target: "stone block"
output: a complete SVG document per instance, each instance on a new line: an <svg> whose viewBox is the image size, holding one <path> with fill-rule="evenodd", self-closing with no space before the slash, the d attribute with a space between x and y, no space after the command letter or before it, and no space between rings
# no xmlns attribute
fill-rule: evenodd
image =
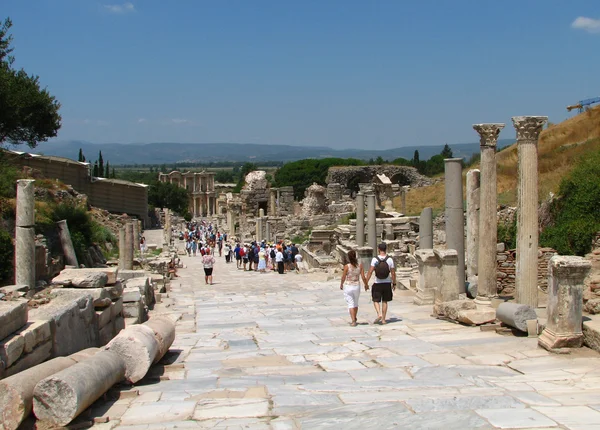
<svg viewBox="0 0 600 430"><path fill-rule="evenodd" d="M117 299L119 300L114 301L112 306L111 308L112 312L112 316L111 319L115 319L120 316L122 317L123 305L123 300L121 299Z"/></svg>
<svg viewBox="0 0 600 430"><path fill-rule="evenodd" d="M154 289L153 289L150 277L143 277L139 278L132 279L126 282L126 289L138 287L139 291L144 297L146 304L150 304L154 303Z"/></svg>
<svg viewBox="0 0 600 430"><path fill-rule="evenodd" d="M121 279L125 281L136 278L148 276L148 273L144 270L119 270L118 274L120 279Z"/></svg>
<svg viewBox="0 0 600 430"><path fill-rule="evenodd" d="M95 346L98 341L98 331L93 328L95 317L92 296L88 294L87 295L75 294L60 294L51 301L30 312L30 319L35 320L50 320L53 336L53 356L63 356L68 355L80 350Z"/></svg>
<svg viewBox="0 0 600 430"><path fill-rule="evenodd" d="M24 337L19 334L13 334L3 340L0 344L0 359L2 362L2 366L5 370L11 366L20 358L24 351L25 341Z"/></svg>
<svg viewBox="0 0 600 430"><path fill-rule="evenodd" d="M583 340L585 345L591 349L600 352L600 319L594 317L593 319L583 322Z"/></svg>
<svg viewBox="0 0 600 430"><path fill-rule="evenodd" d="M436 305L436 309L438 310L438 314L454 320L459 320L459 314L461 311L472 310L478 309L476 305L473 301L469 300L453 300L455 301L445 302Z"/></svg>
<svg viewBox="0 0 600 430"><path fill-rule="evenodd" d="M53 346L53 342L50 340L38 345L30 353L22 355L18 361L13 364L10 368L6 369L6 376L11 376L42 363L51 357Z"/></svg>
<svg viewBox="0 0 600 430"><path fill-rule="evenodd" d="M118 278L119 270L117 266L112 267L90 268L83 269L87 272L96 273L105 273L107 276L107 280L106 285L113 285L117 282ZM82 270L81 268L77 270Z"/></svg>
<svg viewBox="0 0 600 430"><path fill-rule="evenodd" d="M79 288L102 288L107 284L108 278L107 274L101 271L94 271L98 269L65 269L56 277L52 279L51 283L68 287Z"/></svg>
<svg viewBox="0 0 600 430"><path fill-rule="evenodd" d="M51 339L52 335L51 330L51 324L49 320L40 320L38 321L29 321L24 328L23 328L18 332L24 339L24 353L30 353L39 344L40 344Z"/></svg>
<svg viewBox="0 0 600 430"><path fill-rule="evenodd" d="M107 344L112 340L115 335L115 328L114 321L109 321L107 324L102 327L99 331L99 346L103 346Z"/></svg>
<svg viewBox="0 0 600 430"><path fill-rule="evenodd" d="M138 287L127 287L123 289L122 301L125 303L129 303L138 302L141 300L142 294L139 289Z"/></svg>
<svg viewBox="0 0 600 430"><path fill-rule="evenodd" d="M600 314L600 298L591 298L585 303L584 307L584 311L594 315L595 314Z"/></svg>
<svg viewBox="0 0 600 430"><path fill-rule="evenodd" d="M107 307L102 310L98 311L95 311L96 316L98 324L98 328L101 329L111 322L112 318L112 305L108 307Z"/></svg>
<svg viewBox="0 0 600 430"><path fill-rule="evenodd" d="M132 318L136 320L136 323L140 323L144 322L147 318L147 314L143 300L135 302L125 303L123 305L123 316L126 318Z"/></svg>
<svg viewBox="0 0 600 430"><path fill-rule="evenodd" d="M458 321L465 324L475 325L479 325L483 324L490 323L496 320L496 311L492 308L487 309L463 310L458 312Z"/></svg>
<svg viewBox="0 0 600 430"><path fill-rule="evenodd" d="M27 300L21 299L16 300L6 301L0 301L0 340L4 339L22 327L27 323L28 315L28 309Z"/></svg>
<svg viewBox="0 0 600 430"><path fill-rule="evenodd" d="M119 316L121 317L118 317L114 320L115 336L122 330L126 328L125 320L123 316Z"/></svg>

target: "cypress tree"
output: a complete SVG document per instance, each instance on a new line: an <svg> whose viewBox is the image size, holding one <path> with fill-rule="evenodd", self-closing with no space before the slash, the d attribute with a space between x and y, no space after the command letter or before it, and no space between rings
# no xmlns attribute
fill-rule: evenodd
<svg viewBox="0 0 600 430"><path fill-rule="evenodd" d="M99 176L98 173L99 169L98 162L97 160L94 164L93 171L93 175L94 177L98 177Z"/></svg>
<svg viewBox="0 0 600 430"><path fill-rule="evenodd" d="M104 163L101 151L99 151L98 167L100 174L104 175Z"/></svg>
<svg viewBox="0 0 600 430"><path fill-rule="evenodd" d="M110 178L110 172L109 161L107 161L104 175L106 178Z"/></svg>

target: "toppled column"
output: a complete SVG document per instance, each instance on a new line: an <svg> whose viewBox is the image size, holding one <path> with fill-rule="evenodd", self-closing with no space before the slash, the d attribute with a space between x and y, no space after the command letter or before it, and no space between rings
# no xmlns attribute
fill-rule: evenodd
<svg viewBox="0 0 600 430"><path fill-rule="evenodd" d="M153 330L154 336L158 344L158 352L153 362L156 363L167 353L175 338L175 325L169 317L165 316L153 316L145 323L143 325L147 326Z"/></svg>
<svg viewBox="0 0 600 430"><path fill-rule="evenodd" d="M121 270L125 270L126 268L126 255L125 257L126 251L126 236L125 227L123 226L119 228L119 269Z"/></svg>
<svg viewBox="0 0 600 430"><path fill-rule="evenodd" d="M480 205L479 216L479 231L483 233L479 236L478 257L477 304L491 305L491 299L497 295L497 263L496 259L497 253L497 184L496 147L498 137L505 124L479 124L472 127L480 134L481 166ZM537 245L536 247L536 277L537 275Z"/></svg>
<svg viewBox="0 0 600 430"><path fill-rule="evenodd" d="M119 355L125 364L125 378L131 383L136 383L144 377L153 363L159 351L159 345L155 337L153 329L145 325L132 325L123 330L106 345L105 349L114 352Z"/></svg>
<svg viewBox="0 0 600 430"><path fill-rule="evenodd" d="M538 285L537 280L538 248L538 139L541 131L548 118L544 116L521 116L511 118L517 133L518 157L518 172L517 231L516 278L515 282L517 302L529 305L535 308L538 304Z"/></svg>
<svg viewBox="0 0 600 430"><path fill-rule="evenodd" d="M39 420L58 426L64 426L68 424L114 385L122 380L125 372L125 366L123 360L118 355L111 351L99 351L95 355L40 381L35 387L34 392L33 407L34 413Z"/></svg>
<svg viewBox="0 0 600 430"><path fill-rule="evenodd" d="M437 304L457 300L459 299L460 284L458 274L458 256L456 250L451 249L443 250L436 250L433 251L439 273L439 277L437 281L437 287L434 291L434 303Z"/></svg>
<svg viewBox="0 0 600 430"><path fill-rule="evenodd" d="M377 245L376 220L376 195L372 192L366 195L367 199L367 232L368 246L372 248L375 256Z"/></svg>
<svg viewBox="0 0 600 430"><path fill-rule="evenodd" d="M445 159L445 220L446 227L447 249L456 249L458 260L458 270L460 286L460 293L465 293L465 280L464 221L463 198L462 175L462 158Z"/></svg>
<svg viewBox="0 0 600 430"><path fill-rule="evenodd" d="M34 389L38 382L75 364L85 358L92 356L97 352L97 348L91 348L67 357L58 357L37 365L0 381L0 421L4 430L16 430L32 411L33 403Z"/></svg>
<svg viewBox="0 0 600 430"><path fill-rule="evenodd" d="M124 270L133 270L133 243L134 245L133 238L133 224L129 221L125 226L125 249Z"/></svg>
<svg viewBox="0 0 600 430"><path fill-rule="evenodd" d="M466 275L469 280L478 275L478 256L479 236L480 184L480 171L477 169L472 169L467 172L466 179L466 189L467 197L466 210L467 218L466 222L467 226L466 239Z"/></svg>
<svg viewBox="0 0 600 430"><path fill-rule="evenodd" d="M356 197L356 240L357 246L361 247L365 245L364 220L364 194L359 191Z"/></svg>
<svg viewBox="0 0 600 430"><path fill-rule="evenodd" d="M554 256L550 259L549 266L547 324L538 341L539 345L550 351L555 349L581 347L583 343L582 320L582 314L584 281L591 268L591 262L582 257L572 256Z"/></svg>
<svg viewBox="0 0 600 430"><path fill-rule="evenodd" d="M15 247L15 283L18 285L27 285L30 289L35 288L36 283L35 264L35 219L34 180L25 179L17 180L16 208Z"/></svg>
<svg viewBox="0 0 600 430"><path fill-rule="evenodd" d="M62 249L65 257L65 263L72 266L79 267L77 258L72 241L68 225L66 220L61 220L56 223L58 228Z"/></svg>
<svg viewBox="0 0 600 430"><path fill-rule="evenodd" d="M527 320L537 320L537 315L534 309L529 305L507 302L505 302L500 304L496 310L496 316L498 320L521 331L526 332L528 331L527 326Z"/></svg>
<svg viewBox="0 0 600 430"><path fill-rule="evenodd" d="M420 217L419 226L419 245L420 249L433 249L433 219L432 208L427 207L422 210Z"/></svg>
<svg viewBox="0 0 600 430"><path fill-rule="evenodd" d="M435 255L433 249L421 249L416 251L414 255L418 263L419 277L419 281L417 285L417 292L414 300L414 304L419 305L426 305L434 303L435 293L436 287L440 280L440 260Z"/></svg>

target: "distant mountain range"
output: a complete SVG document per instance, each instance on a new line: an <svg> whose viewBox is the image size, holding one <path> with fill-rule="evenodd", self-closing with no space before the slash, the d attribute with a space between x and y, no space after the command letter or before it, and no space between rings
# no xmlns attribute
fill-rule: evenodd
<svg viewBox="0 0 600 430"><path fill-rule="evenodd" d="M441 152L444 145L420 146L410 146L383 150L367 149L334 149L327 147L273 145L246 143L199 143L195 144L181 143L156 143L142 144L92 143L81 141L56 141L42 143L30 152L76 159L81 148L87 160L96 160L100 150L104 159L109 161L112 166L127 164L173 164L179 162L199 162L237 161L244 162L279 161L286 162L309 158L325 158L330 157L368 159L380 157L386 160L392 160L400 157L412 160L415 150L419 150L419 159L425 160ZM479 143L450 144L454 157L469 159L473 153L479 153ZM511 145L515 140L506 139L498 141L498 149ZM17 150L26 150L18 146Z"/></svg>

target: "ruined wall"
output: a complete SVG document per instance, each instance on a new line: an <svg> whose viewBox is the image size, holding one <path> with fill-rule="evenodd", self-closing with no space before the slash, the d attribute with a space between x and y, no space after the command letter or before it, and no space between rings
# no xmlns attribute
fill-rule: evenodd
<svg viewBox="0 0 600 430"><path fill-rule="evenodd" d="M415 168L406 166L379 165L377 166L351 166L329 167L328 174L326 180L327 184L334 183L338 183L348 190L361 183L371 183L375 182L377 174L385 174L394 184L407 185L414 187L419 187L433 184L431 179L418 173Z"/></svg>
<svg viewBox="0 0 600 430"><path fill-rule="evenodd" d="M497 253L497 290L505 295L509 295L514 294L515 288L516 254L516 250L505 250L502 246ZM556 254L556 251L550 248L539 248L538 253L538 286L546 291L548 280L548 263L551 257Z"/></svg>
<svg viewBox="0 0 600 430"><path fill-rule="evenodd" d="M72 186L77 192L86 194L91 205L116 213L126 213L135 215L142 220L145 226L149 225L148 217L147 186L115 179L91 178L89 170L89 163L83 163L60 157L47 156L11 151L5 152L13 164L22 168L28 167L40 172L44 178L57 179L64 183Z"/></svg>

